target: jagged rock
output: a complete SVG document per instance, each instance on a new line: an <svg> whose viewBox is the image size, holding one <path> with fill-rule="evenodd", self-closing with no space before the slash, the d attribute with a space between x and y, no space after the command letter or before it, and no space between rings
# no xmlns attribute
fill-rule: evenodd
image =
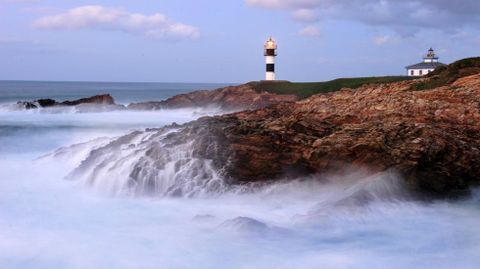
<svg viewBox="0 0 480 269"><path fill-rule="evenodd" d="M294 95L281 95L265 92L256 92L250 85L246 84L244 85L227 87L214 90L206 90L196 91L189 93L177 95L166 100L155 102L133 103L128 106L129 109L140 110L152 110L178 108L211 107L216 107L225 110L230 110L255 109L262 108L272 104L289 101L295 101L299 98Z"/></svg>
<svg viewBox="0 0 480 269"><path fill-rule="evenodd" d="M48 107L52 106L60 104L55 101L56 100L50 99L39 99L38 101L37 99L37 104L41 107Z"/></svg>
<svg viewBox="0 0 480 269"><path fill-rule="evenodd" d="M177 95L165 100L130 104L127 108L133 110L152 110L167 109L190 108L218 108L227 111L237 111L245 109L256 109L282 102L295 101L299 98L294 95L281 95L265 92L258 92L246 83L245 85L227 87L214 90L207 90L195 91L190 93ZM112 96L108 94L104 94L91 97L70 101L58 102L52 99L42 99L34 101L26 101L18 102L17 105L24 109L30 109L60 106L74 106L90 104L98 104L107 105L114 109L125 109L125 107L120 105L115 104Z"/></svg>
<svg viewBox="0 0 480 269"><path fill-rule="evenodd" d="M165 101L130 105L130 109L156 109L214 105L224 109L258 109L211 117L204 117L186 124L148 130L141 137L150 137L139 144L128 143L128 150L145 151L145 157L138 161L129 178L138 182L149 181L148 177L155 178L170 153L177 151L176 147L189 148L188 158L211 165L215 168L215 184L219 172L224 180L220 184L242 184L271 181L315 173L342 172L353 166L372 173L391 170L399 173L411 189L429 195L443 197L464 194L474 185L480 183L480 74L472 74L472 62L466 61L468 71L459 67L450 72L439 72L430 77L388 84L365 85L355 90L345 89L331 93L315 95L303 100L294 102L297 97L256 92L247 85L228 87L212 91L200 91L173 97ZM96 170L87 164L108 156L112 150L111 144L104 151L91 154L78 170ZM128 135L112 143L120 150L127 150ZM415 85L427 84L432 87L432 81L441 81L440 86L422 90ZM480 61L473 59L474 64ZM205 181L202 177L199 182Z"/></svg>
<svg viewBox="0 0 480 269"><path fill-rule="evenodd" d="M52 99L40 99L32 102L28 101L23 101L17 102L17 105L25 109L31 109L51 107L58 106L74 106L86 104L116 105L113 98L110 94L101 94L103 95L98 95L86 98L83 98L71 101L58 102Z"/></svg>
<svg viewBox="0 0 480 269"><path fill-rule="evenodd" d="M345 89L334 93L316 95L298 102L281 103L258 110L240 112L227 115L203 118L185 125L179 133L172 134L171 139L179 143L187 139L193 139L194 153L200 157L210 159L230 183L237 184L272 180L305 174L341 171L353 165L374 172L392 169L400 173L412 189L435 195L454 195L468 190L470 185L480 182L480 74L458 79L449 85L429 90L413 91L410 87L419 81L410 81L379 85L366 85L356 90Z"/></svg>
<svg viewBox="0 0 480 269"><path fill-rule="evenodd" d="M98 95L86 98L70 101L66 101L59 103L62 105L73 106L83 104L97 104L110 105L114 105L115 103L113 97L109 94L104 94L102 95Z"/></svg>

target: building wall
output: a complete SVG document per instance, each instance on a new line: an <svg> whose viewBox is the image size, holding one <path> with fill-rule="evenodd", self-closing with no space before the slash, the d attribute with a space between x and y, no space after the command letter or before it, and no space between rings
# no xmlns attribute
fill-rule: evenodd
<svg viewBox="0 0 480 269"><path fill-rule="evenodd" d="M266 65L267 65L266 68L267 68L265 78L267 80L275 80L275 71L274 69L270 69L269 71L269 67L272 68L274 68L275 60L275 56L267 56L265 57Z"/></svg>
<svg viewBox="0 0 480 269"><path fill-rule="evenodd" d="M266 56L265 59L267 64L274 64L275 62L275 57L273 56Z"/></svg>
<svg viewBox="0 0 480 269"><path fill-rule="evenodd" d="M426 75L431 72L435 70L433 69L408 69L407 72L408 72L407 75L410 76L422 76ZM412 73L413 70L413 75Z"/></svg>
<svg viewBox="0 0 480 269"><path fill-rule="evenodd" d="M266 72L266 75L265 80L269 81L277 79L275 77L275 73L273 72Z"/></svg>

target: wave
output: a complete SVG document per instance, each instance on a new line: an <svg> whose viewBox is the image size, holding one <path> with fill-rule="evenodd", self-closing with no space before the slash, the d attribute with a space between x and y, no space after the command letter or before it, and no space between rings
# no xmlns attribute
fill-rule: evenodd
<svg viewBox="0 0 480 269"><path fill-rule="evenodd" d="M81 151L87 148L91 149L86 158L66 178L74 179L103 192L115 195L135 195L178 196L190 197L210 193L222 193L228 188L221 177L214 168L211 160L195 157L192 147L192 141L184 141L184 143L172 144L167 137L178 129L162 128L160 129L149 129L145 131L136 131L127 135L108 140L98 140L59 151L53 155L67 154L69 150Z"/></svg>
<svg viewBox="0 0 480 269"><path fill-rule="evenodd" d="M315 200L321 210L328 208L366 207L370 203L377 201L392 202L413 198L409 193L401 178L391 171L371 175L353 171L339 175L316 175L290 180L254 183L238 185L226 181L222 176L222 171L215 166L212 159L199 157L195 152L196 134L185 134L183 126L172 125L167 127L137 131L115 138L99 138L91 141L62 148L49 155L49 156L61 161L76 160L77 165L66 178L77 181L96 190L112 195L190 197L209 197L221 195L258 193L269 196L287 196L295 199L309 197ZM215 148L215 141L210 141L209 147Z"/></svg>
<svg viewBox="0 0 480 269"><path fill-rule="evenodd" d="M199 107L183 108L171 108L139 109L129 108L129 104L115 104L111 105L107 104L81 104L72 106L60 105L48 107L39 107L32 109L26 109L24 104L12 102L8 103L0 103L0 113L15 113L38 114L68 114L99 113L138 112L136 113L154 112L177 111L181 113L185 111L188 111L198 116L213 115L218 114L234 112L238 110L225 110L215 105ZM32 104L38 105L38 103L34 103Z"/></svg>

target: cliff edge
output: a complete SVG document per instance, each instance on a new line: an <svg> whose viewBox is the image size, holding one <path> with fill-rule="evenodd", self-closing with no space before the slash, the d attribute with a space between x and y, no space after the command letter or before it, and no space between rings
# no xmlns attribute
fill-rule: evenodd
<svg viewBox="0 0 480 269"><path fill-rule="evenodd" d="M442 76L444 70L426 78L389 84L365 85L355 90L345 89L332 93L315 95L301 101L276 104L262 109L200 119L185 125L181 130L170 137L176 144L189 137L194 140L195 155L203 158L212 159L214 164L229 182L236 184L273 180L291 176L338 171L354 166L373 172L391 170L399 172L412 189L436 196L444 196L461 194L480 181L480 71L457 76L451 81ZM418 90L417 85L429 83L433 80L442 80L443 84L431 89ZM480 63L477 57L474 64Z"/></svg>

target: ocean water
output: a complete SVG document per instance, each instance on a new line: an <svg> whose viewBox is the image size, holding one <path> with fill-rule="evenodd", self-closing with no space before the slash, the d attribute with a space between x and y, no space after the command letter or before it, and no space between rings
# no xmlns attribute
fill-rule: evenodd
<svg viewBox="0 0 480 269"><path fill-rule="evenodd" d="M188 143L169 148L163 144L168 133L145 129L194 120L201 116L217 114L222 112L186 109L145 112L123 111L99 113L76 113L71 110L40 110L18 111L0 108L0 268L41 268L50 269L107 268L417 268L478 268L480 261L480 196L477 190L471 198L460 201L421 202L413 199L403 187L401 179L391 171L368 176L355 171L305 178L263 186L233 187L224 183L209 161L194 158ZM8 86L11 82L0 82L0 104L39 98L75 99L106 91L111 93L122 103L166 98L174 94L200 88L215 88L215 85L158 84L157 88L119 83L97 88L96 84L15 82L15 87ZM153 147L163 159L151 160L148 151Z"/></svg>
<svg viewBox="0 0 480 269"><path fill-rule="evenodd" d="M214 89L226 86L231 84L225 84L213 83L209 84L203 83L152 83L130 82L63 82L41 81L0 81L0 103L32 100L48 98L54 99L58 101L72 100L95 95L108 93L112 95L118 104L126 104L136 102L162 100L177 94L189 92L193 90Z"/></svg>

